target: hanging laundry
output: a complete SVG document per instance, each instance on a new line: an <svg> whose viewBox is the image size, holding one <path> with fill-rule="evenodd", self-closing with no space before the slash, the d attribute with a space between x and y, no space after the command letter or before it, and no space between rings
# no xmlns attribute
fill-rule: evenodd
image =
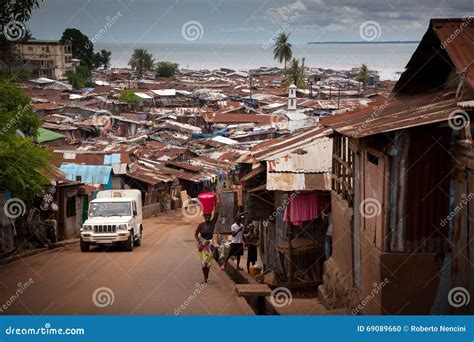
<svg viewBox="0 0 474 342"><path fill-rule="evenodd" d="M288 206L286 206L284 216L284 221L290 220L292 224L297 225L301 225L304 221L308 221L316 219L324 208L324 202L323 197L314 193L306 193L304 194L299 194L291 200L289 205L290 209L288 214Z"/></svg>

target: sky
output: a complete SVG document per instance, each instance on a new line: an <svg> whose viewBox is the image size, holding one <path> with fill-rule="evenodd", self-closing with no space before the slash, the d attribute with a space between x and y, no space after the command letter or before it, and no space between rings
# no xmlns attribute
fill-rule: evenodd
<svg viewBox="0 0 474 342"><path fill-rule="evenodd" d="M236 43L266 44L280 31L290 32L292 43L306 43L310 41L353 41L420 40L427 28L430 18L463 17L474 15L474 0L369 0L365 1L341 0L165 0L44 0L27 24L36 39L59 39L66 28L77 28L90 37L93 42L112 43L184 43L188 42L225 44Z"/></svg>

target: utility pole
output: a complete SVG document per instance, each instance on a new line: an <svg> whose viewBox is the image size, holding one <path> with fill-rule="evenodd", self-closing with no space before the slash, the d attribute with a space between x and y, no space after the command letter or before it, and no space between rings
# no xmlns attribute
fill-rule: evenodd
<svg viewBox="0 0 474 342"><path fill-rule="evenodd" d="M250 96L250 100L252 100L252 74L249 74L249 84Z"/></svg>

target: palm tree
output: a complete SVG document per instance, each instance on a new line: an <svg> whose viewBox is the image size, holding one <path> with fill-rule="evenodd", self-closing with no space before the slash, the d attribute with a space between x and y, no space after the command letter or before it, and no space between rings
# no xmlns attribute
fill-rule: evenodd
<svg viewBox="0 0 474 342"><path fill-rule="evenodd" d="M302 88L302 89L306 88L304 69L304 68L301 64L300 66L299 60L293 58L288 69L285 72L285 76L284 85L288 86L292 84L295 84L298 88Z"/></svg>
<svg viewBox="0 0 474 342"><path fill-rule="evenodd" d="M154 60L151 53L144 49L138 48L140 49L135 49L128 64L133 68L137 76L141 78L144 72L152 70L154 65Z"/></svg>
<svg viewBox="0 0 474 342"><path fill-rule="evenodd" d="M290 34L289 33L281 32L275 41L273 53L274 53L274 59L278 60L281 64L284 60L285 66L285 70L286 68L287 63L292 57L292 44L288 42Z"/></svg>
<svg viewBox="0 0 474 342"><path fill-rule="evenodd" d="M111 55L112 54L111 51L108 51L104 49L103 48L100 52L101 58L101 62L104 69L108 69L110 67Z"/></svg>

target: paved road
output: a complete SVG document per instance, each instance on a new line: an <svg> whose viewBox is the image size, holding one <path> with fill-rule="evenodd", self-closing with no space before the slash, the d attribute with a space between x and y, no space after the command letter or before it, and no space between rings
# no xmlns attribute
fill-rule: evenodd
<svg viewBox="0 0 474 342"><path fill-rule="evenodd" d="M117 247L111 250L93 248L89 253L81 253L78 244L70 245L65 248L22 259L0 268L0 310L0 314L76 314L171 315L175 314L192 315L227 315L242 314L246 312L235 296L232 281L214 264L211 274L211 285L201 285L202 277L199 258L196 250L194 236L195 222L188 222L178 211L149 219L144 222L144 237L141 245L132 252L126 252ZM33 282L28 286L30 277Z"/></svg>

